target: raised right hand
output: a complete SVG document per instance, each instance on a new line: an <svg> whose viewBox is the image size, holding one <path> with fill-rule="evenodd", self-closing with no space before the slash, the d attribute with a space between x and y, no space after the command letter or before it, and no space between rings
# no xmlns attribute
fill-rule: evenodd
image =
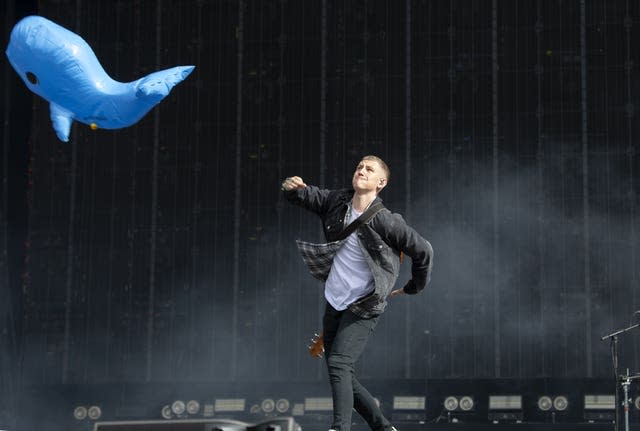
<svg viewBox="0 0 640 431"><path fill-rule="evenodd" d="M292 176L294 177L288 177L283 181L281 185L281 189L284 191L289 191L295 189L297 189L306 188L307 186L304 182L301 177L297 176Z"/></svg>

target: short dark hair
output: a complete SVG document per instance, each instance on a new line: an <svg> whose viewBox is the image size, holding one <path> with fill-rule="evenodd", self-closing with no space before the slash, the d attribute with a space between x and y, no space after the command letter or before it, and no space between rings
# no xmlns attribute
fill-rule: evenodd
<svg viewBox="0 0 640 431"><path fill-rule="evenodd" d="M386 163L380 158L374 155L367 155L361 158L361 160L371 160L377 162L381 167L385 173L386 178L387 182L388 183L390 179L390 170Z"/></svg>

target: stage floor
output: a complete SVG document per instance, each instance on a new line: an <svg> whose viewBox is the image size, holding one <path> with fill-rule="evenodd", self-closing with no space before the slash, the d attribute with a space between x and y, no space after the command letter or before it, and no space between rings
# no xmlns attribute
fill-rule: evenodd
<svg viewBox="0 0 640 431"><path fill-rule="evenodd" d="M282 417L251 424L240 421L226 420L214 420L154 421L99 422L95 424L94 431L327 431L327 425L298 423L293 417ZM399 431L610 431L614 430L614 423L469 423L459 423L410 423L394 424ZM354 424L351 431L369 431L369 427L364 424ZM624 431L624 425L620 424L620 431Z"/></svg>

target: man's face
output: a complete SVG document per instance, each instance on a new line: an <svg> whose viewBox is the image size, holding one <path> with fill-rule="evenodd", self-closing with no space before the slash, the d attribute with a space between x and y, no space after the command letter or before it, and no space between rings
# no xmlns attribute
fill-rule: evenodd
<svg viewBox="0 0 640 431"><path fill-rule="evenodd" d="M377 161L366 159L361 161L356 168L353 176L352 183L354 190L361 192L375 191L377 194L386 184L386 177L384 171Z"/></svg>

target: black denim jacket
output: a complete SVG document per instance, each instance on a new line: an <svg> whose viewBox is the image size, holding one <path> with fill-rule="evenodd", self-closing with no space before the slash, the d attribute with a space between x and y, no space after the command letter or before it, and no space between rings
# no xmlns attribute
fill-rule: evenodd
<svg viewBox="0 0 640 431"><path fill-rule="evenodd" d="M406 294L415 294L425 288L429 281L433 262L433 250L431 244L409 226L399 214L393 214L385 207L367 223L360 226L357 230L358 239L365 258L373 275L375 287L374 292L358 300L349 306L350 310L361 317L367 318L381 314L386 307L387 299L395 284L399 274L401 251L412 260L412 279L403 287ZM315 213L321 218L325 237L328 242L335 241L345 225L345 218L350 207L354 191L349 189L335 190L320 189L314 186L284 192L287 200ZM382 199L376 198L375 202Z"/></svg>

